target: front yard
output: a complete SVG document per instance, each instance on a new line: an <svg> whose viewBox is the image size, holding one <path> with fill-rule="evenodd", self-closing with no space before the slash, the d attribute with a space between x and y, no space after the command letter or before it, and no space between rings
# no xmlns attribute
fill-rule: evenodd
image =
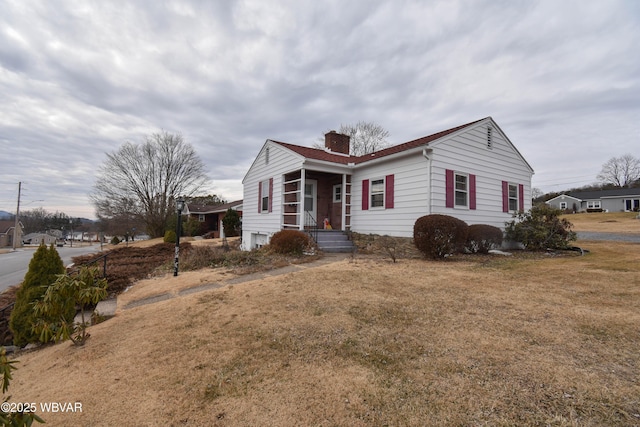
<svg viewBox="0 0 640 427"><path fill-rule="evenodd" d="M65 343L20 355L11 390L13 401L82 401L83 413L42 414L49 425L320 425L640 425L640 329L640 245L627 243L577 242L591 252L585 256L469 257L457 261L391 260L374 256L359 256L323 266L180 297L119 312L115 318L90 328L91 338L83 349ZM186 275L150 280L135 291L171 290L190 278Z"/></svg>

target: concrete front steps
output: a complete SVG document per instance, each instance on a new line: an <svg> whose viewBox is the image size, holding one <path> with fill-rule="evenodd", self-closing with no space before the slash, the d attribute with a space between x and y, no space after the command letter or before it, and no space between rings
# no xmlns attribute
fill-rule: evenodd
<svg viewBox="0 0 640 427"><path fill-rule="evenodd" d="M349 240L348 236L345 232L338 230L317 230L317 244L320 250L329 253L348 253L353 252L354 248L353 242Z"/></svg>

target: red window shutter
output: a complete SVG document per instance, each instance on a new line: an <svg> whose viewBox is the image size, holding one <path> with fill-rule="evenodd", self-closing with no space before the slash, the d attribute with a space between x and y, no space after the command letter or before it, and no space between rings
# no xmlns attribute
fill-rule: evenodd
<svg viewBox="0 0 640 427"><path fill-rule="evenodd" d="M476 208L476 176L472 174L469 174L469 206L471 210L475 210Z"/></svg>
<svg viewBox="0 0 640 427"><path fill-rule="evenodd" d="M258 213L261 213L262 209L262 182L258 182Z"/></svg>
<svg viewBox="0 0 640 427"><path fill-rule="evenodd" d="M369 180L367 179L362 181L362 210L368 210L369 204Z"/></svg>
<svg viewBox="0 0 640 427"><path fill-rule="evenodd" d="M518 188L519 192L519 197L518 206L520 211L524 211L524 186L523 184L519 184Z"/></svg>
<svg viewBox="0 0 640 427"><path fill-rule="evenodd" d="M509 212L509 199L508 195L509 189L509 185L507 181L502 181L502 202L503 212Z"/></svg>
<svg viewBox="0 0 640 427"><path fill-rule="evenodd" d="M273 200L273 178L270 178L269 181L269 197L268 212L272 212Z"/></svg>
<svg viewBox="0 0 640 427"><path fill-rule="evenodd" d="M394 175L387 175L385 178L385 208L390 209L394 208Z"/></svg>
<svg viewBox="0 0 640 427"><path fill-rule="evenodd" d="M446 208L454 208L454 171L447 169L446 172Z"/></svg>

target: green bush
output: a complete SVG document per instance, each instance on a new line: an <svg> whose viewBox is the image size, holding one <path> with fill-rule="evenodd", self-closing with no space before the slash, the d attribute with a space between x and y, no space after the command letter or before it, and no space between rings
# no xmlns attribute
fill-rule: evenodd
<svg viewBox="0 0 640 427"><path fill-rule="evenodd" d="M181 222L182 235L191 236L197 236L202 234L203 222L201 222L195 217L190 216Z"/></svg>
<svg viewBox="0 0 640 427"><path fill-rule="evenodd" d="M505 237L510 240L521 243L529 250L564 249L568 248L571 241L575 241L577 237L575 232L571 231L572 224L568 220L559 218L563 211L551 207L546 205L536 205L526 212L519 212L515 213L512 221L505 223Z"/></svg>
<svg viewBox="0 0 640 427"><path fill-rule="evenodd" d="M116 236L114 236L111 240L110 244L111 243L113 245L118 245L120 243L120 239Z"/></svg>
<svg viewBox="0 0 640 427"><path fill-rule="evenodd" d="M467 240L465 248L472 253L486 253L490 250L501 246L503 238L503 233L500 228L484 224L474 224L469 226L468 231Z"/></svg>
<svg viewBox="0 0 640 427"><path fill-rule="evenodd" d="M457 252L461 251L464 247L466 241L468 226L464 221L448 215L433 214L421 217L416 220L414 227L413 239L416 246L423 254L426 257L434 259L440 259Z"/></svg>
<svg viewBox="0 0 640 427"><path fill-rule="evenodd" d="M169 230L165 232L164 238L164 242L167 243L176 243L176 239L177 239L175 231L171 230Z"/></svg>
<svg viewBox="0 0 640 427"><path fill-rule="evenodd" d="M33 303L41 299L50 285L56 281L57 276L66 273L62 260L52 244L48 249L43 243L33 255L23 282L17 292L15 305L10 318L10 328L13 333L15 345L19 346L38 341L38 335L32 330L38 319L33 309ZM75 307L69 307L63 314L64 319L73 319L75 312Z"/></svg>
<svg viewBox="0 0 640 427"><path fill-rule="evenodd" d="M301 255L305 250L311 246L311 240L307 234L298 230L282 230L272 235L269 245L270 248L273 252L281 254L292 254Z"/></svg>
<svg viewBox="0 0 640 427"><path fill-rule="evenodd" d="M224 236L229 237L238 236L241 224L241 220L239 215L237 211L231 208L226 211L224 218L222 220L223 224Z"/></svg>

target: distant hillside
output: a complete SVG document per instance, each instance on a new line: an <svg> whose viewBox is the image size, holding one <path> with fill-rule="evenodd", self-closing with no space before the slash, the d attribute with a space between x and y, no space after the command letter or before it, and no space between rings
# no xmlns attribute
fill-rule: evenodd
<svg viewBox="0 0 640 427"><path fill-rule="evenodd" d="M13 215L12 213L1 210L0 211L0 219L9 219L13 217Z"/></svg>

